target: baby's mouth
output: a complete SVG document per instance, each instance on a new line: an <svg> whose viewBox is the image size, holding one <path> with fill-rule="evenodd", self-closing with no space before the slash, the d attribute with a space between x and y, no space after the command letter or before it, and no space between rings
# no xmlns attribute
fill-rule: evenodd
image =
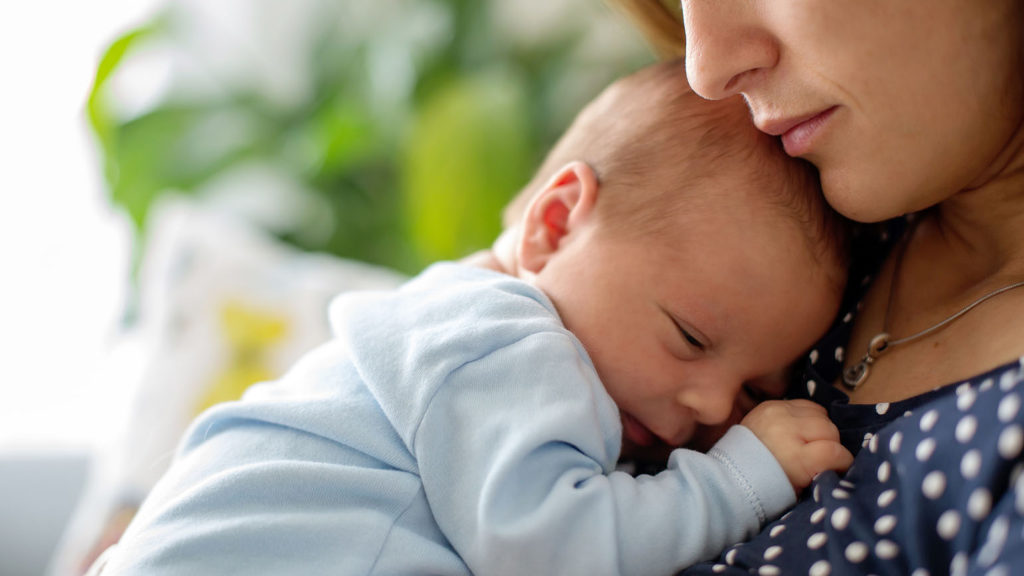
<svg viewBox="0 0 1024 576"><path fill-rule="evenodd" d="M623 426L623 439L620 457L623 461L630 461L643 466L651 466L657 469L663 469L673 448L636 419L628 414L622 413L621 418Z"/></svg>
<svg viewBox="0 0 1024 576"><path fill-rule="evenodd" d="M661 440L635 418L628 414L623 412L621 417L623 428L623 433L626 439L635 445L641 447L649 447L659 442Z"/></svg>

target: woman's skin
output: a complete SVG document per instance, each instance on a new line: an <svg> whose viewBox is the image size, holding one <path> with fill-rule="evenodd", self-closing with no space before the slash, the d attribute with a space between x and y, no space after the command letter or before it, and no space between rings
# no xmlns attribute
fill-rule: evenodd
<svg viewBox="0 0 1024 576"><path fill-rule="evenodd" d="M900 270L887 331L896 339L935 325L983 294L1024 278L1024 0L774 0L683 0L688 75L695 92L715 100L742 93L760 130L780 136L788 152L818 165L827 199L839 212L858 221L874 222L925 209L910 239ZM993 298L934 335L892 349L873 366L869 379L850 396L857 404L901 400L979 373L1024 355L1024 287ZM868 291L844 357L847 367L861 358L871 337L882 331L893 273L892 254Z"/></svg>

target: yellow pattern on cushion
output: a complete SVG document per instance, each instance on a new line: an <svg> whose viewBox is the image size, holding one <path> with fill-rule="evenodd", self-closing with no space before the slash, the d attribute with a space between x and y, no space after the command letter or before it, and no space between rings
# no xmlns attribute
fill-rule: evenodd
<svg viewBox="0 0 1024 576"><path fill-rule="evenodd" d="M252 306L236 300L230 300L223 303L219 312L219 327L228 347L229 363L215 376L207 390L197 405L196 414L218 403L239 399L247 388L253 384L277 377L269 362L270 353L275 346L283 340L288 331L288 321L286 316Z"/></svg>

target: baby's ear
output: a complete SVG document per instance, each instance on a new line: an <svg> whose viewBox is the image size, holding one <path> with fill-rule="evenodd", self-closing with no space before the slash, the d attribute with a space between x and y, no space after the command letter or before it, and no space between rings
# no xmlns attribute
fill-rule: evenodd
<svg viewBox="0 0 1024 576"><path fill-rule="evenodd" d="M574 161L562 167L532 199L525 212L517 252L517 258L521 269L534 274L539 273L555 253L559 250L567 236L578 230L591 216L597 199L598 185L596 175L590 166L584 162Z"/></svg>

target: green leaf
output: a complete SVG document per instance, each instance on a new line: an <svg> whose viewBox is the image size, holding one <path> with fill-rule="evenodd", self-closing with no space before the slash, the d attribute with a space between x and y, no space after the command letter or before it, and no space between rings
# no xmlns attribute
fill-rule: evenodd
<svg viewBox="0 0 1024 576"><path fill-rule="evenodd" d="M112 189L117 175L116 163L114 159L117 134L117 122L107 102L105 90L108 81L132 47L160 30L162 20L156 19L149 24L133 29L114 40L103 54L97 69L87 102L86 109L90 125L99 142L105 163L105 178Z"/></svg>
<svg viewBox="0 0 1024 576"><path fill-rule="evenodd" d="M363 103L351 98L338 97L318 112L311 120L306 128L311 142L311 148L319 157L319 176L323 177L341 173L362 163L381 148L379 144L381 132L374 123L367 108Z"/></svg>
<svg viewBox="0 0 1024 576"><path fill-rule="evenodd" d="M156 197L167 191L190 192L231 165L262 152L275 137L266 130L259 132L256 121L236 105L180 105L162 107L118 126L114 145L107 157L114 171L111 187L113 201L125 209L141 229L145 222L148 211ZM233 117L233 122L223 122L224 117Z"/></svg>

